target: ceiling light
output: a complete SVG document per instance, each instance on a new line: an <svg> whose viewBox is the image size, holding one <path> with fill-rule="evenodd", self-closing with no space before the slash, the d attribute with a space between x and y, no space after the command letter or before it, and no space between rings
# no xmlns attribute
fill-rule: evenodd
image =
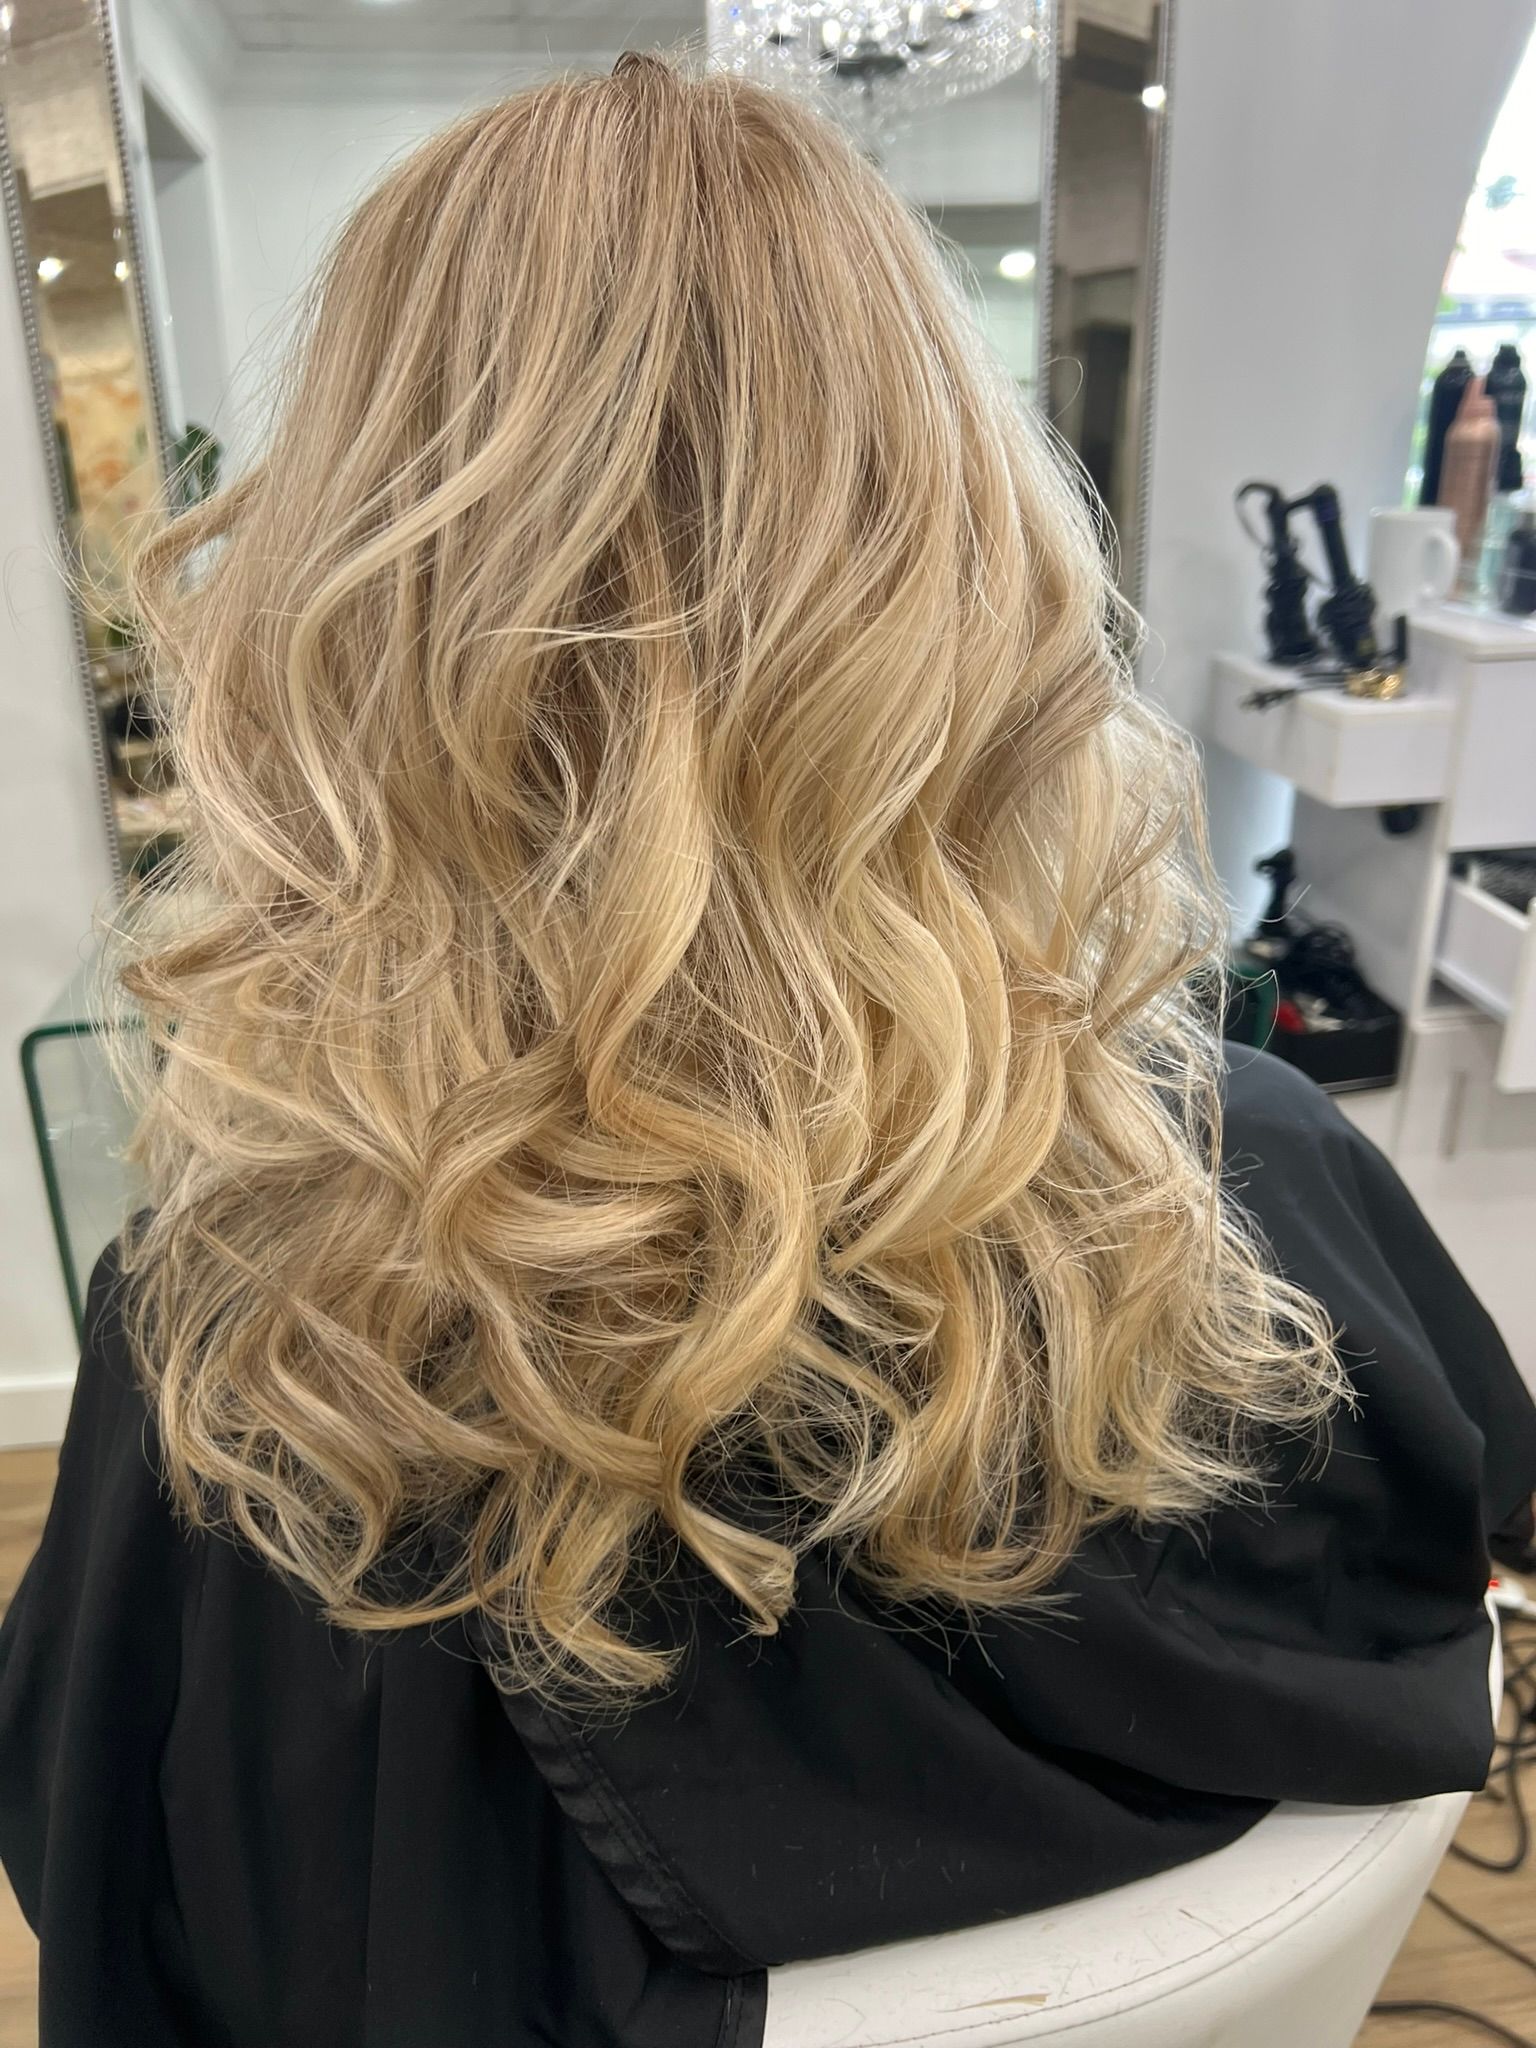
<svg viewBox="0 0 1536 2048"><path fill-rule="evenodd" d="M128 262L119 259L114 266L114 277L121 283L127 282L130 273Z"/></svg>
<svg viewBox="0 0 1536 2048"><path fill-rule="evenodd" d="M37 275L44 284L50 284L57 280L66 267L65 261L54 254L47 254L37 263Z"/></svg>
<svg viewBox="0 0 1536 2048"><path fill-rule="evenodd" d="M998 262L997 269L1001 276L1011 281L1022 281L1032 276L1036 268L1037 259L1035 251L1028 249L1017 249L1005 253Z"/></svg>
<svg viewBox="0 0 1536 2048"><path fill-rule="evenodd" d="M706 0L709 50L715 61L766 84L798 90L850 124L866 144L896 131L909 119L950 100L987 89L1042 61L1042 31L1050 16L1049 0Z"/></svg>
<svg viewBox="0 0 1536 2048"><path fill-rule="evenodd" d="M1166 87L1159 82L1145 86L1140 95L1142 103L1149 111L1159 111L1165 106L1167 98Z"/></svg>

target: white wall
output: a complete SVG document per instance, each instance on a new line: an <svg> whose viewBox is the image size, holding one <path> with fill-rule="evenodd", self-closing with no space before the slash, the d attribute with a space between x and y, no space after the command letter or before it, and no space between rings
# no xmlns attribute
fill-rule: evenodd
<svg viewBox="0 0 1536 2048"><path fill-rule="evenodd" d="M0 886L4 889L5 971L0 986L0 1031L4 1061L0 1084L0 1444L50 1440L61 1430L74 1369L74 1339L18 1064L19 1040L52 1004L77 966L94 907L111 885L108 840L93 775L86 711L77 674L67 599L53 548L54 521L24 345L18 292L9 264L0 281L0 476L0 664Z"/></svg>
<svg viewBox="0 0 1536 2048"><path fill-rule="evenodd" d="M224 296L219 284L222 265L215 215L214 169L205 159L150 157L160 272L164 292L163 329L168 343L161 355L173 439L190 422L215 427L228 402L230 360L224 329Z"/></svg>
<svg viewBox="0 0 1536 2048"><path fill-rule="evenodd" d="M1042 89L1032 67L975 98L955 100L935 108L895 135L882 152L882 161L894 185L911 199L928 207L996 204L1035 205L1041 194Z"/></svg>
<svg viewBox="0 0 1536 2048"><path fill-rule="evenodd" d="M215 428L225 408L231 360L225 329L223 185L220 162L221 92L235 64L235 48L215 8L199 7L194 0L134 0L118 12L126 80L125 111L153 321L160 336L159 356L171 437L178 436L189 417ZM184 161L169 166L152 158L144 115L144 95L150 96L193 153Z"/></svg>
<svg viewBox="0 0 1536 2048"><path fill-rule="evenodd" d="M1154 637L1143 677L1183 721L1200 729L1214 650L1260 647L1261 569L1231 509L1234 487L1249 477L1269 478L1298 493L1325 479L1341 489L1351 546L1360 563L1369 508L1400 501L1429 328L1442 277L1486 138L1536 19L1536 0L1462 0L1451 21L1441 0L1177 0L1171 106L1171 162L1144 610ZM1290 816L1283 786L1213 750L1208 769L1217 860L1247 922L1263 898L1248 872L1253 859L1284 841Z"/></svg>
<svg viewBox="0 0 1536 2048"><path fill-rule="evenodd" d="M484 67L465 63L459 82L435 78L431 97L397 89L394 96L363 101L348 97L227 102L221 113L219 165L224 231L224 324L232 365L230 404L223 421L237 465L259 441L271 374L283 356L303 289L340 224L392 161L476 102L507 88L506 79L487 80Z"/></svg>
<svg viewBox="0 0 1536 2048"><path fill-rule="evenodd" d="M285 350L301 292L341 221L397 157L468 109L563 67L553 59L509 70L468 59L432 65L417 83L400 67L373 67L347 75L335 67L269 60L244 81L237 72L218 114L218 167L224 252L225 328L233 372L228 424L239 456L259 437L271 369ZM1032 73L973 101L938 107L890 144L886 167L904 193L927 204L1033 203L1039 196L1040 92Z"/></svg>

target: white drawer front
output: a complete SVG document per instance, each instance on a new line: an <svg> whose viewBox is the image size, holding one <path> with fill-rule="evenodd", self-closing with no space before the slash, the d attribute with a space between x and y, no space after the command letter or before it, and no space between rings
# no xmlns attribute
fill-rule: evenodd
<svg viewBox="0 0 1536 2048"><path fill-rule="evenodd" d="M1448 884L1435 960L1436 973L1452 988L1505 1025L1496 1076L1499 1087L1510 1090L1536 1089L1536 922L1463 879L1453 878Z"/></svg>

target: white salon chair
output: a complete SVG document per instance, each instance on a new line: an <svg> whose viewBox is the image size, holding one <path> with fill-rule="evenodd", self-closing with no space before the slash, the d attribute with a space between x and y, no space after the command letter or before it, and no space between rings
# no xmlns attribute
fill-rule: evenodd
<svg viewBox="0 0 1536 2048"><path fill-rule="evenodd" d="M770 1974L765 2048L1002 2048L1046 2042L1092 2048L1349 2048L1466 1807L1468 1794L1457 1793L1373 1810L1283 1804L1237 1843L1188 1865L1064 1907L981 1928L783 1968ZM1503 1688L1497 1631L1490 1677L1496 1712Z"/></svg>

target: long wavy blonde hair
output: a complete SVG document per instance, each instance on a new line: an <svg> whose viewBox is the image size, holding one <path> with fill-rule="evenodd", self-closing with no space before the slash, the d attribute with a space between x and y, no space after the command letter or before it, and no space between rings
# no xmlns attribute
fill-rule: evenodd
<svg viewBox="0 0 1536 2048"><path fill-rule="evenodd" d="M1337 1380L1321 1312L1267 1269L1219 1189L1217 1054L1200 977L1223 940L1189 749L1128 686L1113 595L1080 493L979 343L922 228L838 136L777 94L630 59L612 76L548 84L463 120L395 168L336 243L271 451L245 479L153 540L140 572L141 613L171 695L192 825L177 875L127 920L117 971L144 1017L140 1140L154 1211L128 1248L130 1322L180 1502L231 1527L356 1629L482 1612L508 1685L620 1694L664 1678L668 1654L624 1624L626 1589L685 1545L766 1632L793 1606L797 1554L824 1545L886 1593L990 1608L1039 1596L1096 1519L1193 1513L1250 1474L1252 1425L1320 1416Z"/></svg>

